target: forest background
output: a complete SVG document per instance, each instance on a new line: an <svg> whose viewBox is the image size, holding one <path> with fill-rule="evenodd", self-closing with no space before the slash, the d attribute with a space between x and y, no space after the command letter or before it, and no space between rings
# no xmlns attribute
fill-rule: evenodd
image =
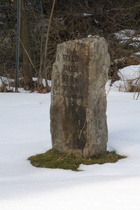
<svg viewBox="0 0 140 210"><path fill-rule="evenodd" d="M57 1L51 0L22 0L21 11L21 24L20 43L21 47L20 58L19 86L32 91L36 90L39 91L49 92L50 90L48 83L51 78L52 66L55 60L56 48L59 43L69 40L84 38L85 37L97 35L105 37L109 45L109 51L111 58L111 64L109 72L109 77L113 82L119 79L118 73L118 69L131 65L136 65L140 63L140 55L138 52L140 45L140 5L139 0L92 0L61 0ZM17 19L17 4L16 0L7 0L1 1L0 6L1 9L0 14L0 55L1 59L0 68L0 79L3 80L3 86L0 91L9 91L4 82L3 77L9 78L10 80L10 87L15 86L15 82L11 80L15 78L16 54L16 41ZM46 83L44 86L41 79L45 79ZM37 78L36 82L33 78Z"/></svg>

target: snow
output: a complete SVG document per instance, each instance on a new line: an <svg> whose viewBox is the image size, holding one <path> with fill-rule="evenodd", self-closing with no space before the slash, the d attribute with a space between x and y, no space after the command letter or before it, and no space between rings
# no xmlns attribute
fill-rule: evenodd
<svg viewBox="0 0 140 210"><path fill-rule="evenodd" d="M121 79L113 83L112 88L115 92L115 90L118 91L118 90L121 91L126 91L126 92L130 89L132 88L130 88L133 84L133 86L137 86L139 82L140 78L140 65L130 65L132 66L127 66L121 69L119 69L118 74L120 78ZM110 85L110 81L108 81L106 89L107 89L108 92L110 90L109 83Z"/></svg>
<svg viewBox="0 0 140 210"><path fill-rule="evenodd" d="M120 76L122 80L126 80L135 79L139 76L140 76L140 65L133 65L125 67L124 68L119 70L119 76Z"/></svg>
<svg viewBox="0 0 140 210"><path fill-rule="evenodd" d="M120 41L120 43L126 43L132 41L132 43L129 43L129 45L134 47L137 48L140 46L140 34L136 34L136 31L134 30L128 29L124 29L126 30L121 30L116 33L114 33L116 39Z"/></svg>
<svg viewBox="0 0 140 210"><path fill-rule="evenodd" d="M4 84L5 84L7 89L9 90L13 90L11 91L15 92L15 87L10 86L10 83L13 82L14 84L14 79L11 79L6 77L0 76L0 87ZM30 91L27 91L23 88L18 88L18 92L23 93L28 93L26 92L30 93ZM45 79L42 79L42 83L44 86L45 87L46 87L46 83ZM39 79L35 77L32 78L33 81L37 81ZM51 86L51 80L47 80L48 85ZM19 79L20 81L20 78Z"/></svg>
<svg viewBox="0 0 140 210"><path fill-rule="evenodd" d="M89 13L83 13L83 16L88 17L93 15Z"/></svg>
<svg viewBox="0 0 140 210"><path fill-rule="evenodd" d="M37 168L33 167L27 159L28 157L39 153L43 153L51 148L50 123L49 118L50 98L50 94L24 93L0 93L0 108L1 112L0 117L0 210L46 210L101 210L105 209L110 210L140 210L140 119L140 97L137 101L133 99L134 93L119 92L112 88L107 95L107 115L109 135L108 145L108 149L116 150L119 154L128 156L126 159L122 159L115 163L108 163L101 165L91 165L87 166L83 165L80 166L81 172L74 172L69 170L55 169ZM128 68L133 69L132 66Z"/></svg>
<svg viewBox="0 0 140 210"><path fill-rule="evenodd" d="M135 30L127 29L123 30L118 31L120 32L115 33L115 37L119 40L128 40L135 34Z"/></svg>
<svg viewBox="0 0 140 210"><path fill-rule="evenodd" d="M140 51L138 52L136 52L135 55L140 55Z"/></svg>

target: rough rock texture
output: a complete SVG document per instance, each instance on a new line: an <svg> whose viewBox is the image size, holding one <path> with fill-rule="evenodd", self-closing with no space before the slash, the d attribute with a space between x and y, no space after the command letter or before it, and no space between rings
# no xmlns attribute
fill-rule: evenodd
<svg viewBox="0 0 140 210"><path fill-rule="evenodd" d="M108 134L106 116L106 103L105 84L108 78L108 70L110 63L110 57L108 53L108 48L105 39L101 37L94 37L90 38L86 38L79 40L69 41L58 45L57 49L56 60L53 67L52 80L51 108L50 111L52 144L54 148L63 152L72 153L78 156L89 157L106 152Z"/></svg>

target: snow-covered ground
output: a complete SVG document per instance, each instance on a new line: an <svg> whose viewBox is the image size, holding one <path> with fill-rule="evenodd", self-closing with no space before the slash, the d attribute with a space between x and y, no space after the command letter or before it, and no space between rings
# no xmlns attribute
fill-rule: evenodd
<svg viewBox="0 0 140 210"><path fill-rule="evenodd" d="M140 98L137 100L133 99L134 93L119 92L113 88L107 95L108 104L107 109L108 128L109 132L108 148L116 150L119 154L128 156L127 158L120 160L116 163L109 163L102 165L93 165L87 166L83 165L79 166L82 171L78 172L74 172L69 170L56 169L36 168L31 165L27 158L38 153L42 153L51 148L51 142L49 120L50 94L24 93L0 93L0 181L0 210L140 210Z"/></svg>

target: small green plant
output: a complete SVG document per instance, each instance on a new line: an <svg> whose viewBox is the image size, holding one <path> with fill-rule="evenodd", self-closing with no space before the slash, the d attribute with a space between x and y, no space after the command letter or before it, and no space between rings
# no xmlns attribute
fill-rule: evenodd
<svg viewBox="0 0 140 210"><path fill-rule="evenodd" d="M78 169L80 164L90 165L95 164L114 163L118 161L119 159L126 158L126 156L123 156L119 155L114 151L110 152L106 152L106 153L97 157L94 156L90 158L83 158L77 157L72 154L70 154L62 153L54 149L52 149L43 154L39 154L34 156L29 157L28 160L30 160L31 164L36 167L48 168L52 168L69 169L75 171L79 171Z"/></svg>

